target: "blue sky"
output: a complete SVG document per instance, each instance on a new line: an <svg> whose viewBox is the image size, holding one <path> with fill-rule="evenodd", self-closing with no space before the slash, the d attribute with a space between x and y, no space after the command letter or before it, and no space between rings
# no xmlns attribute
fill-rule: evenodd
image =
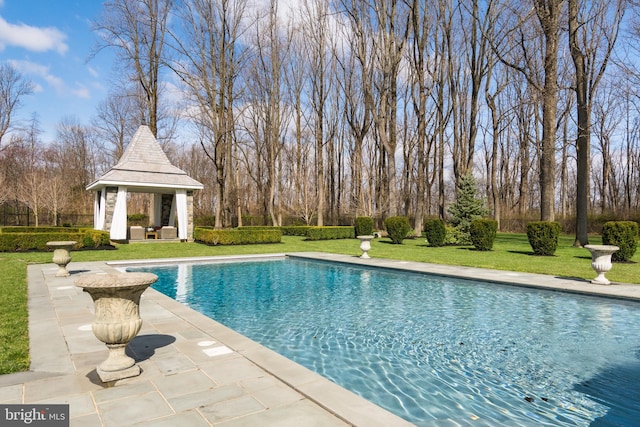
<svg viewBox="0 0 640 427"><path fill-rule="evenodd" d="M95 113L96 105L106 98L113 64L111 51L102 51L95 58L89 59L97 37L90 31L91 23L102 11L102 1L96 0L0 0L0 62L9 61L35 85L34 93L23 99L23 105L18 114L17 119L26 120L36 113L44 133L41 138L48 143L55 137L56 126L65 116L77 117L82 124L87 124Z"/></svg>

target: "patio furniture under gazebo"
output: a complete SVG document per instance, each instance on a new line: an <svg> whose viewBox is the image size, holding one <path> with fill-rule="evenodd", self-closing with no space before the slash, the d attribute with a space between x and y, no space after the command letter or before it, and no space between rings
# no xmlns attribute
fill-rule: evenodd
<svg viewBox="0 0 640 427"><path fill-rule="evenodd" d="M152 234L145 234L157 238L170 238L171 234L176 234L171 228L177 223L177 238L184 241L193 240L193 191L202 189L203 185L189 176L182 170L172 165L149 128L143 125L137 130L117 164L101 177L89 185L86 189L95 191L94 214L94 229L109 231L111 240L126 240L130 238L137 239L140 235L137 230L128 237L127 216L127 193L146 193L153 194L153 223L155 227Z"/></svg>

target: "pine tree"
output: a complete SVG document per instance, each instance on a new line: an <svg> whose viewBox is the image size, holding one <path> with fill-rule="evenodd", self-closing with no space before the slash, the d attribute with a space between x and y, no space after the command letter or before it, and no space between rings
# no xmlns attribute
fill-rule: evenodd
<svg viewBox="0 0 640 427"><path fill-rule="evenodd" d="M462 241L459 243L466 243L470 242L469 230L471 222L475 219L485 217L489 212L486 206L486 202L480 195L478 190L476 181L472 174L467 174L461 178L457 188L456 201L448 207L448 212L451 216L450 223L458 229Z"/></svg>

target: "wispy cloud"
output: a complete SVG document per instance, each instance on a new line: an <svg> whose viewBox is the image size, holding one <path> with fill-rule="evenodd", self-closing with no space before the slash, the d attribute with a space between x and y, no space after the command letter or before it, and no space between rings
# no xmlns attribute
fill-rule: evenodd
<svg viewBox="0 0 640 427"><path fill-rule="evenodd" d="M22 23L16 24L9 23L0 16L0 51L8 46L12 46L24 48L31 51L42 52L53 50L63 55L68 50L68 46L65 42L67 37L64 33L57 29L52 27L45 27L41 28L28 25Z"/></svg>
<svg viewBox="0 0 640 427"><path fill-rule="evenodd" d="M86 99L90 98L90 90L83 85L77 84L75 88L69 88L64 80L50 72L50 67L30 61L20 60L10 60L9 63L19 71L25 75L32 77L30 78L40 79L53 88L58 95L66 95L71 94L77 97ZM41 92L43 89L36 81L36 92Z"/></svg>
<svg viewBox="0 0 640 427"><path fill-rule="evenodd" d="M91 98L91 94L88 88L87 88L83 85L78 84L76 88L72 89L71 88L71 93L78 98L89 99Z"/></svg>

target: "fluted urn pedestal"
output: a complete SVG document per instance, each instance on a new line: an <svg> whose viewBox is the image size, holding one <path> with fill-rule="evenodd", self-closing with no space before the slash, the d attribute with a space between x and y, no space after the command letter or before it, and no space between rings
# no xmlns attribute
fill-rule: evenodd
<svg viewBox="0 0 640 427"><path fill-rule="evenodd" d="M103 275L89 275L78 278L75 283L91 296L94 302L95 312L92 328L94 335L101 341L105 343L109 351L108 358L97 367L97 372L102 382L108 382L139 375L141 370L133 358L127 356L125 352L127 344L138 334L142 325L142 320L139 315L139 304L142 293L153 283L157 281L157 275L150 273L134 272Z"/></svg>
<svg viewBox="0 0 640 427"><path fill-rule="evenodd" d="M371 249L371 245L370 243L373 238L374 240L374 235L362 235L357 237L360 241L360 248L363 252L360 258L367 259L371 258L370 257L367 252Z"/></svg>
<svg viewBox="0 0 640 427"><path fill-rule="evenodd" d="M590 282L594 284L609 285L610 281L605 277L605 273L611 270L612 266L611 258L612 254L619 250L619 246L609 245L585 245L585 248L591 252L592 258L591 265L598 275Z"/></svg>
<svg viewBox="0 0 640 427"><path fill-rule="evenodd" d="M66 277L70 275L66 267L71 260L70 251L77 242L75 241L51 241L46 243L47 247L54 249L53 257L52 261L57 264L59 268L56 274L56 277Z"/></svg>

